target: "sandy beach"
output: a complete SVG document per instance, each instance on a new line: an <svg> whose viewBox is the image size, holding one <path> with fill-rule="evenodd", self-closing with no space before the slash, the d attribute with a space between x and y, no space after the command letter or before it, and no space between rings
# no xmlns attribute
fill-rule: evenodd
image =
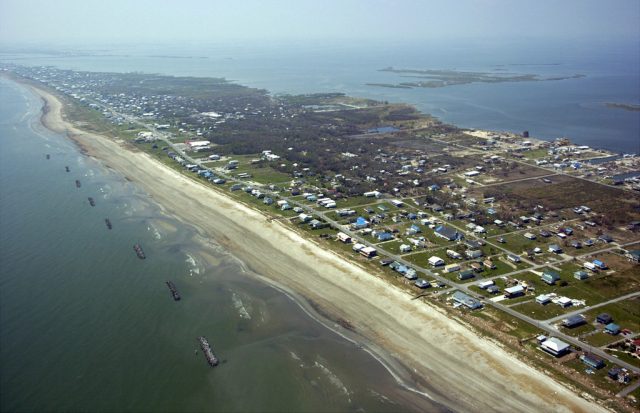
<svg viewBox="0 0 640 413"><path fill-rule="evenodd" d="M201 237L215 241L245 263L249 270L266 278L294 297L303 297L331 318L343 318L353 325L357 336L352 336L389 365L399 378L409 382L406 371L428 383L428 396L455 411L499 411L510 412L523 411L586 412L607 411L601 407L580 397L550 377L525 364L493 342L479 336L463 325L445 315L437 308L411 298L408 294L329 251L323 249L276 221L268 222L262 214L238 203L226 196L186 177L139 151L132 151L120 142L104 137L84 132L65 121L62 104L57 98L43 90L32 88L46 103L43 120L46 127L56 132L66 134L80 145L87 154L96 158L137 184L159 204L164 212L196 228ZM405 368L393 368L400 361Z"/></svg>

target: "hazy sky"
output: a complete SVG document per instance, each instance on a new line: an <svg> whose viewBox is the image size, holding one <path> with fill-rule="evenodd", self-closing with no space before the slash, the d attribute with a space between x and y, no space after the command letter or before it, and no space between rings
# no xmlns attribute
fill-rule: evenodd
<svg viewBox="0 0 640 413"><path fill-rule="evenodd" d="M0 0L0 40L3 44L22 43L100 43L189 41L218 42L247 39L272 40L327 38L331 40L354 39L431 40L474 37L485 39L512 37L572 39L577 38L640 39L640 0L350 0L138 0Z"/></svg>

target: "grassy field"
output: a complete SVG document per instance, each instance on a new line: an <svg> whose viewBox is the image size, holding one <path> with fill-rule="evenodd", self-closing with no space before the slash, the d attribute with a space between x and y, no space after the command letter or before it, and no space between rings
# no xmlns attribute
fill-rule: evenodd
<svg viewBox="0 0 640 413"><path fill-rule="evenodd" d="M548 153L548 149L542 148L538 149L526 151L522 153L525 158L530 160L542 158L546 157Z"/></svg>
<svg viewBox="0 0 640 413"><path fill-rule="evenodd" d="M551 303L544 305L539 304L534 301L531 301L512 308L521 313L529 316L537 320L544 320L564 314L575 310L578 308L572 306L563 308L558 305Z"/></svg>

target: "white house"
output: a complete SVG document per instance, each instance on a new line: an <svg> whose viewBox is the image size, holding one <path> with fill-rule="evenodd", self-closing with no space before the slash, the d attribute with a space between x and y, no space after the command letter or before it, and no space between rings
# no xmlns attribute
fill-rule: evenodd
<svg viewBox="0 0 640 413"><path fill-rule="evenodd" d="M438 266L444 265L445 264L444 260L436 256L433 256L428 259L429 264L435 267Z"/></svg>

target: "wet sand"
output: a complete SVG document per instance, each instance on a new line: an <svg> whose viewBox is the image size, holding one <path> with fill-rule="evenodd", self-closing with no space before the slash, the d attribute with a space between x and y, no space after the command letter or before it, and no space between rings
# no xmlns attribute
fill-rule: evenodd
<svg viewBox="0 0 640 413"><path fill-rule="evenodd" d="M107 138L79 130L64 119L62 102L45 91L33 88L46 102L42 120L47 128L65 134L79 144L85 153L96 158L137 184L157 202L165 213L194 227L204 240L213 239L245 263L251 272L258 274L299 300L311 315L321 312L331 318L348 320L357 334L345 332L363 345L390 368L398 379L411 387L414 378L425 383L426 396L456 411L528 411L583 412L606 411L601 407L582 398L551 378L522 362L493 342L479 336L435 307L415 300L406 293L299 235L276 221L267 222L266 217L224 195L182 175L142 152L129 150L123 144Z"/></svg>

